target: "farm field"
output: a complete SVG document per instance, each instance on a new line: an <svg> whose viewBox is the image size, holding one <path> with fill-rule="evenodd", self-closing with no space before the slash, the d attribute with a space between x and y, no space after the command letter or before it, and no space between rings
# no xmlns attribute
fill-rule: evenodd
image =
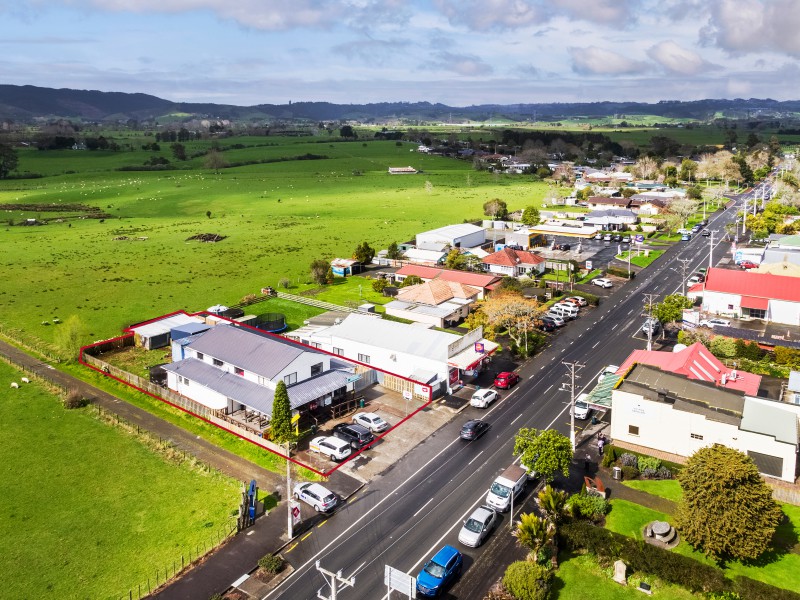
<svg viewBox="0 0 800 600"><path fill-rule="evenodd" d="M306 138L233 138L222 141L246 146L222 153L230 163L308 155L328 156L317 160L292 160L222 169L218 174L202 168L201 158L175 163L181 170L144 172L114 171L125 164L140 165L152 152L22 151L19 170L45 174L42 178L0 182L0 205L79 204L98 208L108 215L105 219L68 218L42 226L5 225L0 231L5 282L0 294L0 323L7 335L26 342L52 344L58 321L77 315L86 327L85 343L117 335L124 326L179 309L198 310L218 303L229 304L287 277L296 291L306 284L311 260L351 255L356 245L364 240L377 249L411 238L419 231L482 217L482 203L495 197L504 199L512 210L541 202L548 186L522 176L501 176L472 170L471 163L409 152L417 145L382 141L313 143ZM9 209L2 216L7 223L49 217L45 211ZM410 165L424 172L410 176L389 176L387 167ZM204 232L227 236L217 243L190 242L187 238ZM190 154L207 141L186 144ZM169 155L169 144L162 144L161 155Z"/></svg>
<svg viewBox="0 0 800 600"><path fill-rule="evenodd" d="M163 575L166 565L180 564L181 554L197 556L197 546L210 548L219 533L236 525L230 517L238 501L239 483L219 475L167 461L130 435L97 419L93 408L65 410L58 398L34 382L4 394L0 407L0 425L4 433L0 453L2 493L0 497L0 555L4 556L0 585L6 598L119 598L139 584L156 579L157 567ZM21 373L0 361L0 381L6 390L10 381L20 381Z"/></svg>

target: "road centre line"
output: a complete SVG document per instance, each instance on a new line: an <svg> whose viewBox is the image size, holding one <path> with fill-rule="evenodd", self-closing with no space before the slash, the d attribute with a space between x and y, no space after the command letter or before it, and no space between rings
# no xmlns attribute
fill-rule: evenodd
<svg viewBox="0 0 800 600"><path fill-rule="evenodd" d="M554 385L555 384L551 384L544 392L544 394L547 394Z"/></svg>
<svg viewBox="0 0 800 600"><path fill-rule="evenodd" d="M421 512L432 502L434 498L430 498L419 510L413 514L413 517L415 517Z"/></svg>
<svg viewBox="0 0 800 600"><path fill-rule="evenodd" d="M467 465L467 466L471 465L482 453L483 455L484 450L481 450L472 460L471 459ZM415 514L414 516L416 516Z"/></svg>
<svg viewBox="0 0 800 600"><path fill-rule="evenodd" d="M592 349L596 348L599 345L600 341L596 342L592 347Z"/></svg>
<svg viewBox="0 0 800 600"><path fill-rule="evenodd" d="M523 416L521 412L513 421L511 421L510 425L513 425L517 420Z"/></svg>

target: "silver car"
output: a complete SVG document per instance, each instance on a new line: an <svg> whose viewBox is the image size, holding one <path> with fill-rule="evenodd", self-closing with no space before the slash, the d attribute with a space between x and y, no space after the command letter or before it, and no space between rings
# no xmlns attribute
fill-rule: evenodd
<svg viewBox="0 0 800 600"><path fill-rule="evenodd" d="M352 422L368 429L374 433L379 433L389 429L389 424L377 414L369 412L365 412L363 413L358 413L353 417Z"/></svg>
<svg viewBox="0 0 800 600"><path fill-rule="evenodd" d="M470 547L479 547L496 525L498 521L498 514L492 507L484 505L477 508L465 523L458 535L458 541L463 544Z"/></svg>

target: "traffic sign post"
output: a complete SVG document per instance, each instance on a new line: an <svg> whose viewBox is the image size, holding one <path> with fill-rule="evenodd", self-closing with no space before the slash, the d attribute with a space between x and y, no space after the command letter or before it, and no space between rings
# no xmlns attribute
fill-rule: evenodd
<svg viewBox="0 0 800 600"><path fill-rule="evenodd" d="M398 591L412 599L416 599L416 579L409 575L388 565L385 565L384 583L387 587L388 592L387 597L391 599L391 593L393 590Z"/></svg>

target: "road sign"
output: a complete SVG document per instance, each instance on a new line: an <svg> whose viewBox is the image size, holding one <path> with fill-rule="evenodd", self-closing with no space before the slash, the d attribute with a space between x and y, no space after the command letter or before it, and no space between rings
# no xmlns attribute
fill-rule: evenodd
<svg viewBox="0 0 800 600"><path fill-rule="evenodd" d="M635 242L640 244L644 242L644 235L638 234L637 234L634 239L635 239Z"/></svg>
<svg viewBox="0 0 800 600"><path fill-rule="evenodd" d="M300 507L297 502L292 502L291 510L293 526L299 524L301 520L301 514Z"/></svg>
<svg viewBox="0 0 800 600"><path fill-rule="evenodd" d="M390 595L392 590L396 590L412 599L416 599L416 579L409 575L386 564L385 568L384 583L387 587Z"/></svg>

